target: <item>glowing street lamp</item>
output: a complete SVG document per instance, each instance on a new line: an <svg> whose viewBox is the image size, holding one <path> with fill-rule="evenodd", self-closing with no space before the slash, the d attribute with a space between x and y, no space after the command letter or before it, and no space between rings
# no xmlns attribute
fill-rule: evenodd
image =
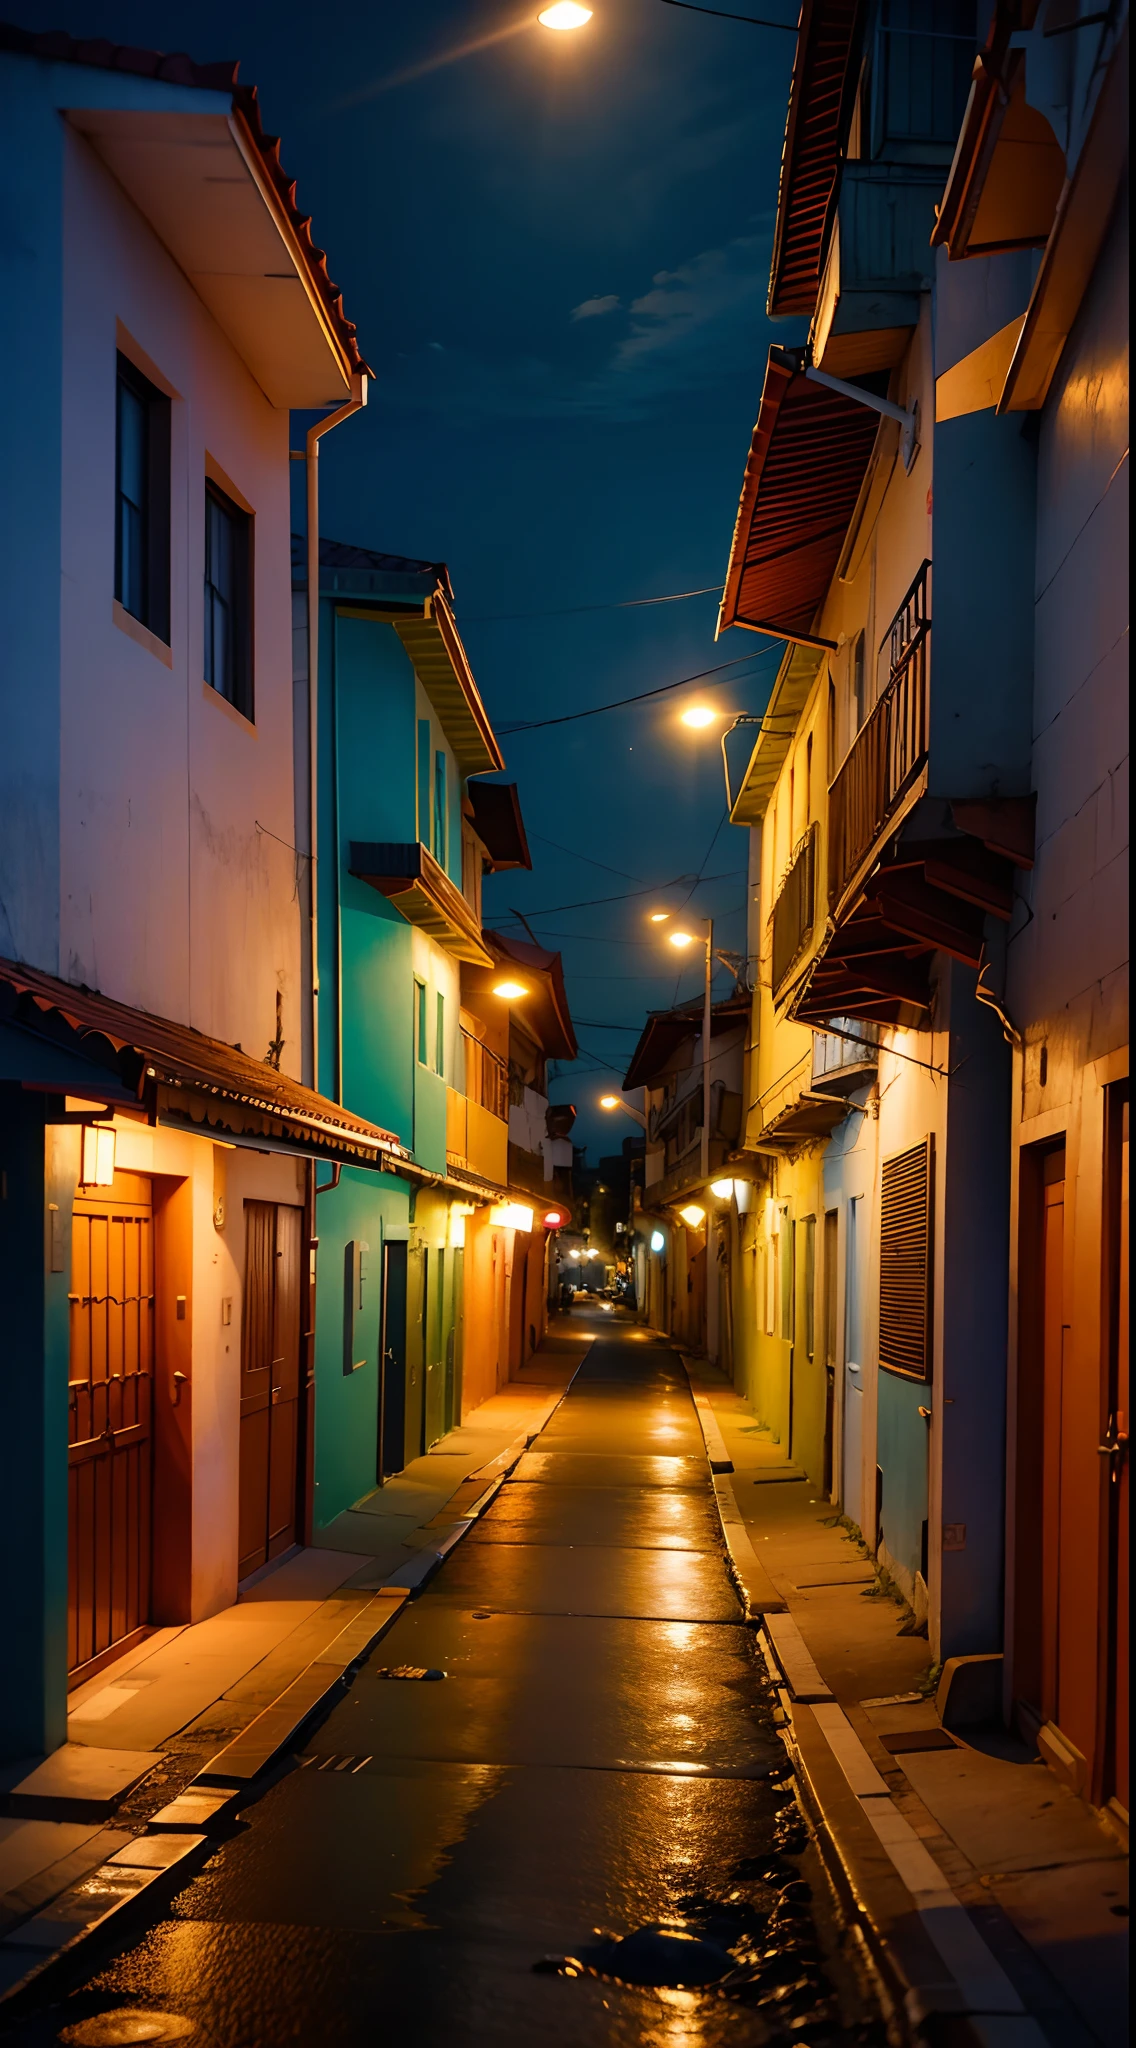
<svg viewBox="0 0 1136 2048"><path fill-rule="evenodd" d="M527 986L511 979L505 979L493 985L492 994L507 1001L517 1000L529 993Z"/></svg>
<svg viewBox="0 0 1136 2048"><path fill-rule="evenodd" d="M537 19L541 26L557 32L569 32L583 28L592 19L592 9L576 4L576 0L555 0L555 4L548 6L538 14Z"/></svg>
<svg viewBox="0 0 1136 2048"><path fill-rule="evenodd" d="M702 1036L703 1095L700 1158L700 1174L704 1181L709 1175L710 1104L711 1100L710 1057L713 955L713 919L707 918L697 922L704 922L706 927L704 989ZM696 943L695 935L688 930L676 929L667 935L668 942L678 950L682 951Z"/></svg>
<svg viewBox="0 0 1136 2048"><path fill-rule="evenodd" d="M680 722L690 729L703 730L714 724L723 714L706 705L694 704L685 709L680 715Z"/></svg>
<svg viewBox="0 0 1136 2048"><path fill-rule="evenodd" d="M620 1096L610 1093L599 1097L599 1105L609 1112L616 1109L621 1109L638 1123L645 1131L647 1127L647 1118L642 1112L627 1102Z"/></svg>
<svg viewBox="0 0 1136 2048"><path fill-rule="evenodd" d="M660 924L669 920L670 913L665 911L657 911L649 914L649 921L654 924Z"/></svg>

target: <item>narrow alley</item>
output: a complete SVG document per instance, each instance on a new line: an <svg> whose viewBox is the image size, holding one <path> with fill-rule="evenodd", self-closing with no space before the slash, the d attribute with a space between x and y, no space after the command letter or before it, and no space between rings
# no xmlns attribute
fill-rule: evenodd
<svg viewBox="0 0 1136 2048"><path fill-rule="evenodd" d="M629 1320L579 1308L550 1346L580 1359L563 1399L486 1511L352 1679L346 1693L281 1762L270 1788L221 1827L209 1860L151 1931L16 2027L16 2042L172 2039L183 2021L200 2044L373 2043L380 2019L384 2037L426 2043L751 2043L806 2038L812 2043L885 2039L792 1795L769 1677L730 1580L702 1434L680 1357ZM163 2033L129 2035L110 2026L139 1999Z"/></svg>

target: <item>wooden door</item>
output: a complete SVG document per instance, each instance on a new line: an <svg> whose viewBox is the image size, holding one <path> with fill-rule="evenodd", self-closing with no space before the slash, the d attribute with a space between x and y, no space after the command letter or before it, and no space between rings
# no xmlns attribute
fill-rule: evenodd
<svg viewBox="0 0 1136 2048"><path fill-rule="evenodd" d="M833 1448L837 1354L837 1290L838 1212L830 1209L824 1216L823 1251L823 1306L825 1389L824 1445L822 1491L830 1499L833 1493Z"/></svg>
<svg viewBox="0 0 1136 2048"><path fill-rule="evenodd" d="M1041 1392L1043 1423L1042 1446L1041 1585L1042 1594L1041 1703L1044 1719L1057 1719L1060 1592L1062 1420L1062 1373L1065 1338L1064 1301L1064 1222L1065 1156L1064 1149L1050 1153L1043 1163L1041 1238Z"/></svg>
<svg viewBox="0 0 1136 2048"><path fill-rule="evenodd" d="M1129 1453L1130 1426L1129 1351L1129 1093L1127 1081L1109 1090L1107 1117L1106 1196L1106 1283L1108 1307L1108 1372L1106 1394L1107 1421L1099 1455L1108 1460L1109 1616L1105 1686L1106 1733L1102 1795L1129 1811L1130 1576Z"/></svg>
<svg viewBox="0 0 1136 2048"><path fill-rule="evenodd" d="M1106 1618L1097 1603L1102 1468L1099 1454L1101 1390L1099 1362L1072 1343L1066 1299L1065 1149L1055 1149L1044 1159L1042 1169L1041 1291L1042 1326L1042 1619L1041 1706L1044 1719L1054 1723L1082 1757L1091 1758L1096 1744L1097 1658L1098 1633Z"/></svg>
<svg viewBox="0 0 1136 2048"><path fill-rule="evenodd" d="M152 1420L154 1343L153 1219L150 1181L144 1177L119 1172L109 1190L77 1198L73 1211L70 1311L68 1533L69 1545L69 1670L77 1675L144 1627L149 1617L151 1570Z"/></svg>
<svg viewBox="0 0 1136 2048"><path fill-rule="evenodd" d="M402 1469L405 1462L406 1412L408 1247L405 1241L385 1240L383 1244L379 1424L377 1475L379 1482Z"/></svg>
<svg viewBox="0 0 1136 2048"><path fill-rule="evenodd" d="M300 1309L302 1210L288 1205L249 1201L245 1203L246 1245L240 1400L240 1477L238 1577L243 1578L283 1552L297 1540L299 1504L300 1378Z"/></svg>
<svg viewBox="0 0 1136 2048"><path fill-rule="evenodd" d="M425 1395L425 1426L424 1449L428 1448L446 1432L446 1303L445 1298L446 1252L440 1248L434 1252L431 1276L431 1297L426 1318L427 1352Z"/></svg>
<svg viewBox="0 0 1136 2048"><path fill-rule="evenodd" d="M410 1245L408 1253L406 1341L407 1359L405 1413L405 1444L404 1463L409 1463L424 1452L426 1348L426 1330L428 1303L429 1249L420 1245Z"/></svg>

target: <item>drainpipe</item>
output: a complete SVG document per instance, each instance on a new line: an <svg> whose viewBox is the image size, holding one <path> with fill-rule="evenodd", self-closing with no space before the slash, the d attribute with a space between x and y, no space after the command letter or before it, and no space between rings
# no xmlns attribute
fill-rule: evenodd
<svg viewBox="0 0 1136 2048"><path fill-rule="evenodd" d="M310 859L309 902L309 936L311 971L311 1086L318 1091L319 1083L318 1055L319 1049L318 1009L319 985L318 954L318 854L317 849L318 793L319 561L319 442L327 432L367 405L367 376L364 372L354 373L351 399L309 428L306 438L307 568L308 617L309 771L309 837Z"/></svg>

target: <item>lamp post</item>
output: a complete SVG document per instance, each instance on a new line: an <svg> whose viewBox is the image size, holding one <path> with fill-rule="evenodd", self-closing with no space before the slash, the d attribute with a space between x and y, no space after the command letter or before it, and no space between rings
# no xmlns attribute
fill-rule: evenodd
<svg viewBox="0 0 1136 2048"><path fill-rule="evenodd" d="M617 1108L622 1110L640 1125L645 1132L649 1122L643 1112L625 1101L622 1097L609 1093L599 1098L600 1106L609 1111Z"/></svg>
<svg viewBox="0 0 1136 2048"><path fill-rule="evenodd" d="M702 1045L702 1092L703 1096L700 1159L700 1173L703 1180L707 1180L709 1173L710 1118L711 1085L710 1078L711 994L713 963L713 918L694 920L706 925ZM680 950L696 942L692 933L678 930L668 935L670 943Z"/></svg>

